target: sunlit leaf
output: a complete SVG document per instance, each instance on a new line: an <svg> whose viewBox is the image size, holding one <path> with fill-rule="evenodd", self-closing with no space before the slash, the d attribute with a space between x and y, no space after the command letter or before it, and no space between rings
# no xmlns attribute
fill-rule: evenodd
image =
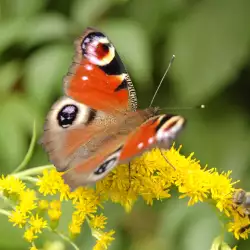
<svg viewBox="0 0 250 250"><path fill-rule="evenodd" d="M32 123L37 115L36 111L24 97L22 98L14 95L5 102L5 103L1 105L0 114L2 121L5 121L1 124L0 135L0 150L3 154L0 154L0 161L6 166L0 170L3 172L9 168L8 173L11 169L13 170L16 166L23 158L25 154L28 149L28 141L25 139L32 129ZM39 127L41 128L41 124Z"/></svg>
<svg viewBox="0 0 250 250"><path fill-rule="evenodd" d="M9 222L7 217L2 215L1 214L0 221L1 226L0 229L0 235L1 235L0 239L0 243L1 249L13 249L24 250L28 249L28 244L24 241L22 237L23 231L18 228L13 227ZM9 239L14 239L12 240Z"/></svg>
<svg viewBox="0 0 250 250"><path fill-rule="evenodd" d="M43 14L45 15L40 15L31 19L29 24L24 32L24 43L29 46L35 45L38 44L57 39L62 39L60 38L65 37L68 32L68 28L69 26L67 20L62 15L56 14Z"/></svg>
<svg viewBox="0 0 250 250"><path fill-rule="evenodd" d="M45 102L58 93L62 89L63 83L63 76L65 76L71 63L74 49L73 44L70 46L61 46L59 45L47 47L41 49L32 55L27 61L25 68L25 77L24 82L28 92L31 96L33 98L36 100L37 104L46 104Z"/></svg>
<svg viewBox="0 0 250 250"><path fill-rule="evenodd" d="M5 12L7 12L9 18L10 17L16 18L20 16L23 17L25 16L26 17L36 14L38 12L43 9L47 2L47 0L38 1L28 0L22 1L24 0L14 0L10 1L6 0L2 0L2 2Z"/></svg>
<svg viewBox="0 0 250 250"><path fill-rule="evenodd" d="M250 22L250 14L249 16L250 2L247 0L238 0L240 1L228 0L217 1L215 0L209 0L207 1L202 1L184 18L173 27L172 32L168 36L169 42L168 53L172 53L176 54L177 59L173 68L172 72L175 88L181 100L185 103L196 103L203 102L220 91L236 76L238 71L245 61L249 54L250 30L245 25Z"/></svg>
<svg viewBox="0 0 250 250"><path fill-rule="evenodd" d="M71 14L74 20L76 21L80 24L86 27L87 26L92 26L95 21L106 11L115 3L115 1L107 0L84 0L86 1L79 0L75 0L73 4Z"/></svg>
<svg viewBox="0 0 250 250"><path fill-rule="evenodd" d="M0 67L0 92L4 93L10 91L13 86L20 75L20 62L16 61L12 61L10 62L5 64Z"/></svg>
<svg viewBox="0 0 250 250"><path fill-rule="evenodd" d="M23 30L23 26L24 28L27 23L27 21L23 19L15 19L11 20L0 22L0 54L7 48L16 43L22 40Z"/></svg>
<svg viewBox="0 0 250 250"><path fill-rule="evenodd" d="M185 147L190 152L194 151L196 156L200 159L203 164L208 164L209 167L215 167L221 170L233 170L234 178L238 178L241 179L243 174L249 160L249 130L246 118L244 114L238 110L224 104L218 105L218 107L207 107L205 110L199 111L192 110L186 113L185 117L187 117L188 121L187 133L183 133L181 137L181 141Z"/></svg>

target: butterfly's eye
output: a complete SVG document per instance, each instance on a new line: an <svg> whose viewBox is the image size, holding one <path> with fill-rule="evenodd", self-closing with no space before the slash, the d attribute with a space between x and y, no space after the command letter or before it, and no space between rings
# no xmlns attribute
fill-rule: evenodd
<svg viewBox="0 0 250 250"><path fill-rule="evenodd" d="M57 119L59 126L63 128L67 128L72 125L76 118L78 113L78 108L74 105L65 105L59 112L57 116Z"/></svg>
<svg viewBox="0 0 250 250"><path fill-rule="evenodd" d="M96 168L88 178L88 182L96 182L96 181L101 179L114 168L118 164L120 155L122 150L122 147L119 147L117 150L112 153Z"/></svg>
<svg viewBox="0 0 250 250"><path fill-rule="evenodd" d="M96 175L100 175L105 173L105 172L113 167L114 167L115 163L116 165L117 159L116 157L113 158L109 159L102 164L102 165L97 168L97 170L95 170L94 174Z"/></svg>
<svg viewBox="0 0 250 250"><path fill-rule="evenodd" d="M105 37L102 33L96 32L92 32L85 37L81 44L81 47L83 55L93 64L100 66L104 66L109 64L110 63L111 63L115 56L115 50L113 46L110 42L107 37Z"/></svg>

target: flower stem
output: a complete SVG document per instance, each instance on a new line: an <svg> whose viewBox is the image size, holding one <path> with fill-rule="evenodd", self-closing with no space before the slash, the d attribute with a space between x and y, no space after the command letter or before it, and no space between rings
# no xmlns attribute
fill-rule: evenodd
<svg viewBox="0 0 250 250"><path fill-rule="evenodd" d="M33 130L32 137L28 151L25 156L23 160L19 166L12 172L15 173L16 173L20 171L26 167L30 160L33 154L34 149L36 141L36 124L34 120L33 126Z"/></svg>
<svg viewBox="0 0 250 250"><path fill-rule="evenodd" d="M51 169L55 166L51 165L43 165L45 166L41 166L37 167L22 171L17 173L11 174L11 175L16 177L19 178L25 177L27 176L38 175L42 173L45 169Z"/></svg>
<svg viewBox="0 0 250 250"><path fill-rule="evenodd" d="M11 214L9 211L2 209L0 209L0 214L8 216Z"/></svg>
<svg viewBox="0 0 250 250"><path fill-rule="evenodd" d="M77 245L66 236L65 235L61 233L56 230L51 230L55 233L65 241L67 242L73 246L75 250L80 250Z"/></svg>

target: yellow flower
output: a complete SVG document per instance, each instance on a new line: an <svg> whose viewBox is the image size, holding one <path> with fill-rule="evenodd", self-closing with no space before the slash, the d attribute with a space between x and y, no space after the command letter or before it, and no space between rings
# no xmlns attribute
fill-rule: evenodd
<svg viewBox="0 0 250 250"><path fill-rule="evenodd" d="M236 239L243 238L243 239L247 239L250 232L250 218L247 216L243 216L239 213L236 210L233 215L234 217L234 221L229 223L228 226L228 230L229 232L233 232Z"/></svg>
<svg viewBox="0 0 250 250"><path fill-rule="evenodd" d="M20 203L18 207L19 207L20 211L26 213L36 208L37 206L37 205L35 201L37 200L36 193L34 190L26 189L27 190L23 190L20 194L20 198L19 196Z"/></svg>
<svg viewBox="0 0 250 250"><path fill-rule="evenodd" d="M90 223L93 228L98 229L96 228L102 229L104 228L106 223L107 217L103 216L103 214L95 216L91 219Z"/></svg>
<svg viewBox="0 0 250 250"><path fill-rule="evenodd" d="M94 250L107 249L108 245L112 242L114 231L105 233L101 230L105 228L107 219L102 213L98 213L103 207L104 202L108 200L123 206L127 212L131 210L135 202L141 197L149 205L153 205L155 200L162 200L171 197L169 193L171 189L176 188L180 193L179 198L188 198L188 205L191 206L199 202L213 202L214 206L222 213L228 216L229 223L228 231L232 232L236 238L247 238L250 231L250 221L243 208L233 204L233 195L235 190L234 185L238 182L233 182L230 176L231 172L220 173L215 169L209 169L200 165L199 161L193 159L193 153L186 157L180 154L180 148L176 151L173 146L170 150L163 151L163 156L159 149L154 149L133 160L129 169L128 165L120 165L111 172L102 180L97 183L95 188L89 187L80 187L71 193L68 185L64 184L62 177L62 173L59 173L54 169L44 171L42 176L39 175L37 184L39 192L39 196L56 195L61 198L49 202L45 200L38 200L35 192L25 187L24 183L15 178L9 177L2 177L0 180L0 189L9 196L12 194L16 195L17 199L11 201L15 202L15 209L9 217L9 220L19 227L26 225L28 217L30 226L26 231L24 237L31 242L37 237L36 233L40 233L43 228L49 227L50 230L58 227L59 221L62 214L61 207L61 201L69 199L74 209L72 216L72 220L69 224L68 228L70 235L73 238L81 233L81 227L87 217L87 219L93 235L97 240ZM48 224L43 218L31 213L35 208L39 208L36 211L41 214L41 210L47 210L50 220Z"/></svg>
<svg viewBox="0 0 250 250"><path fill-rule="evenodd" d="M32 228L28 228L25 232L23 237L29 242L33 242L34 240L38 238L39 237L35 235L33 229Z"/></svg>
<svg viewBox="0 0 250 250"><path fill-rule="evenodd" d="M49 209L48 212L49 218L53 221L58 221L61 216L62 212L60 210L54 209Z"/></svg>
<svg viewBox="0 0 250 250"><path fill-rule="evenodd" d="M72 215L72 220L70 224L69 225L69 230L70 234L74 237L73 238L77 235L80 234L81 230L81 227L84 221L85 221L85 217L84 217L79 214L75 212Z"/></svg>
<svg viewBox="0 0 250 250"><path fill-rule="evenodd" d="M35 232L33 233L41 233L41 230L47 227L47 223L43 218L39 218L38 214L37 214L34 216L32 215L29 221L29 224L31 225L31 229Z"/></svg>
<svg viewBox="0 0 250 250"><path fill-rule="evenodd" d="M10 216L9 217L9 221L13 223L14 225L15 226L19 226L17 227L22 228L26 223L28 217L25 212L24 214L22 211L21 211L17 209L17 210L12 211Z"/></svg>
<svg viewBox="0 0 250 250"><path fill-rule="evenodd" d="M112 230L109 232L103 232L105 233L97 231L96 231L94 236L98 239L95 246L94 246L93 250L100 250L107 249L108 247L114 239L112 236L115 232L116 231Z"/></svg>
<svg viewBox="0 0 250 250"><path fill-rule="evenodd" d="M55 201L51 201L49 205L50 209L49 207L48 214L49 216L52 221L56 221L60 219L58 218L60 218L62 213L61 210L61 202L57 200L53 200Z"/></svg>
<svg viewBox="0 0 250 250"><path fill-rule="evenodd" d="M0 180L0 189L4 190L2 191L6 191L10 194L14 193L17 194L21 194L19 193L25 189L25 185L22 181L15 177L10 175L6 177L2 176Z"/></svg>
<svg viewBox="0 0 250 250"><path fill-rule="evenodd" d="M73 236L73 237L79 234L80 234L81 230L81 225L77 224L79 223L73 223L72 221L69 225L69 227L68 227L70 232Z"/></svg>
<svg viewBox="0 0 250 250"><path fill-rule="evenodd" d="M61 209L61 202L57 200L54 200L49 203L49 207L52 209L59 210Z"/></svg>
<svg viewBox="0 0 250 250"><path fill-rule="evenodd" d="M95 201L82 199L81 200L75 203L76 212L82 216L83 217L85 217L85 215L90 214L88 215L95 213L97 210L97 205Z"/></svg>
<svg viewBox="0 0 250 250"><path fill-rule="evenodd" d="M47 210L49 207L49 202L46 200L41 200L38 202L38 206L40 210Z"/></svg>
<svg viewBox="0 0 250 250"><path fill-rule="evenodd" d="M35 247L37 246L32 245L34 246L31 246L29 250L39 250Z"/></svg>
<svg viewBox="0 0 250 250"><path fill-rule="evenodd" d="M38 177L39 179L40 180L36 183L39 187L39 192L45 196L49 194L50 195L56 194L59 190L60 192L60 187L62 183L62 181L61 174L59 173L54 169L53 169L49 171L47 169L43 171L43 175Z"/></svg>
<svg viewBox="0 0 250 250"><path fill-rule="evenodd" d="M69 186L63 183L63 181L59 184L61 184L60 187L60 201L67 200L69 199L70 190Z"/></svg>

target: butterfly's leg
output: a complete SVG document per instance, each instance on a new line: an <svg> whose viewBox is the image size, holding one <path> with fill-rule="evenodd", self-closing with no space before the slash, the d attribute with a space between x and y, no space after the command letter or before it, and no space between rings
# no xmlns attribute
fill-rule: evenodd
<svg viewBox="0 0 250 250"><path fill-rule="evenodd" d="M175 170L177 169L169 162L169 161L162 151L160 147L159 149L161 153L161 154L168 164Z"/></svg>

